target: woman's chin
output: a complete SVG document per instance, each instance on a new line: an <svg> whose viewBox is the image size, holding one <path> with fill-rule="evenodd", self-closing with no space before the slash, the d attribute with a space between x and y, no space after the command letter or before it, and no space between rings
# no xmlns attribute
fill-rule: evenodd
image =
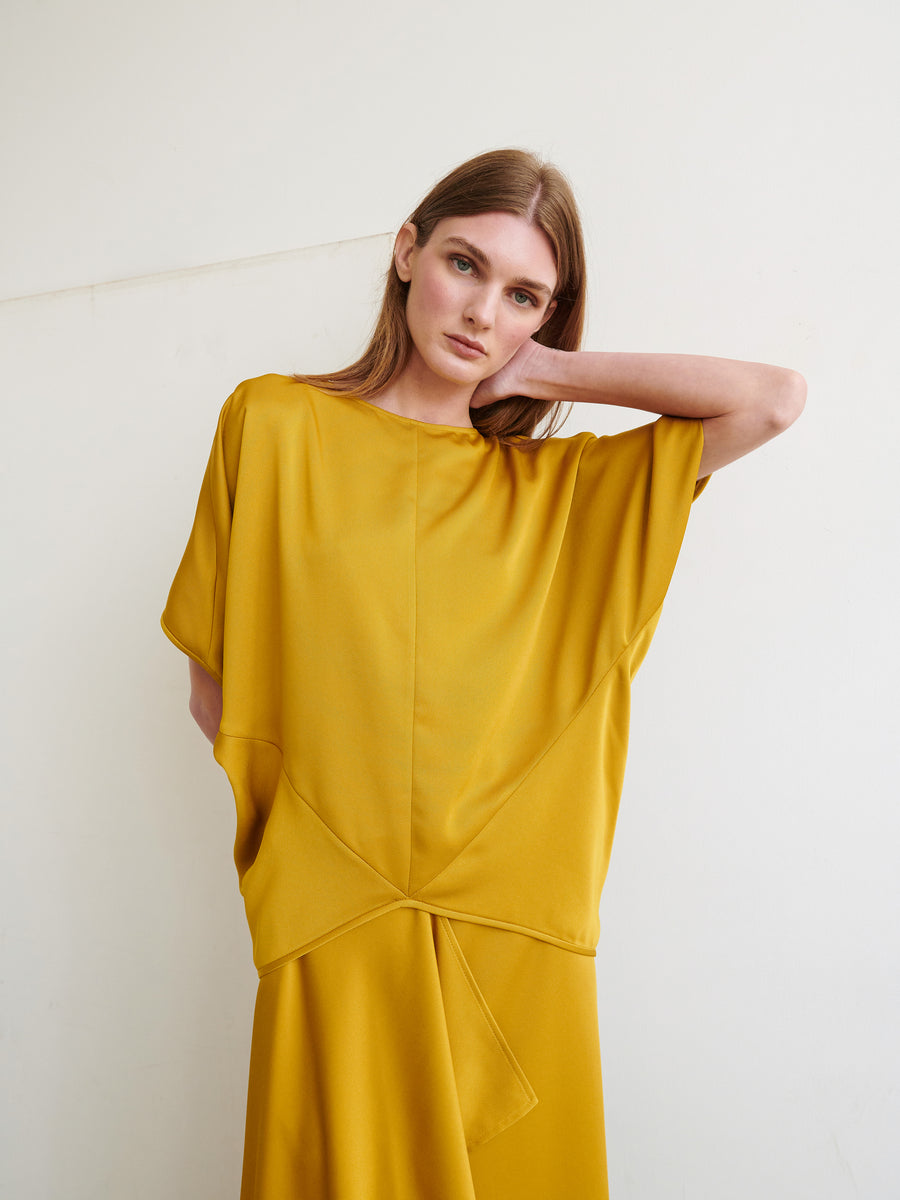
<svg viewBox="0 0 900 1200"><path fill-rule="evenodd" d="M450 359L428 364L430 373L437 387L450 385L474 390L483 379L487 377L487 372L483 363L458 359Z"/></svg>

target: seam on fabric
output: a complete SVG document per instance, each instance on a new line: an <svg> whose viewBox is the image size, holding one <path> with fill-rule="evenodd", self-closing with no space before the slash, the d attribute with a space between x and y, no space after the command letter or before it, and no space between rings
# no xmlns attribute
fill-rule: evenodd
<svg viewBox="0 0 900 1200"><path fill-rule="evenodd" d="M608 676L616 667L621 659L640 637L645 629L662 607L661 602L616 656L570 718L543 751L532 763L521 778L483 825L458 851L450 861L439 871L410 895L414 897L445 873L487 828L524 785L545 758L587 707Z"/></svg>
<svg viewBox="0 0 900 1200"><path fill-rule="evenodd" d="M415 781L415 755L417 716L416 712L418 672L418 646L417 642L418 628L418 549L420 501L419 490L419 476L420 456L419 439L422 435L420 431L414 430L415 456L414 505L411 586L412 590L412 635L411 640L412 672L412 687L410 721L410 762L408 839L407 843L408 861L408 869L405 892L409 894L412 876L413 856L413 808Z"/></svg>
<svg viewBox="0 0 900 1200"><path fill-rule="evenodd" d="M406 897L395 902L397 907L417 908L440 916L528 936L565 951L589 957L596 957L596 949L576 943L552 934L529 927L476 913L463 912L428 902Z"/></svg>
<svg viewBox="0 0 900 1200"><path fill-rule="evenodd" d="M401 906L397 901L392 901L367 910L356 917L342 923L261 966L257 967L258 976L262 977L344 935Z"/></svg>
<svg viewBox="0 0 900 1200"><path fill-rule="evenodd" d="M284 752L282 747L276 743L265 739L243 735L235 735L224 732L220 727L219 733L222 737L234 740L249 741L271 746L278 751L281 759L279 773L285 780L296 799L307 809L338 844L402 896L407 895L400 888L366 859L343 839L332 828L303 796L296 786L288 773L284 764Z"/></svg>
<svg viewBox="0 0 900 1200"><path fill-rule="evenodd" d="M374 866L342 838L331 827L318 813L308 801L304 798L295 785L287 772L282 757L281 773L295 796L314 816L327 832L345 849L397 892L402 891L390 879Z"/></svg>
<svg viewBox="0 0 900 1200"><path fill-rule="evenodd" d="M443 908L420 901L411 901L406 897L399 898L377 905L300 945L273 960L256 968L260 976L267 974L349 932L398 909L405 908L427 912L434 915L529 937L567 953L574 953L584 957L596 958L596 949L583 947L537 930L490 918Z"/></svg>
<svg viewBox="0 0 900 1200"><path fill-rule="evenodd" d="M283 760L284 754L283 747L278 743L272 740L253 735L247 735L236 733L230 733L226 731L220 725L220 733L225 737L238 741L248 741L271 746L280 752Z"/></svg>

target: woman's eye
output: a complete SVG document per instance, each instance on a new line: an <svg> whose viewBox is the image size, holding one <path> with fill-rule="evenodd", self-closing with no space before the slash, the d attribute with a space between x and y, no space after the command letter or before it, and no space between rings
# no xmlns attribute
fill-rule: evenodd
<svg viewBox="0 0 900 1200"><path fill-rule="evenodd" d="M518 291L512 295L517 306L535 305L537 303L530 294L524 292Z"/></svg>
<svg viewBox="0 0 900 1200"><path fill-rule="evenodd" d="M472 264L466 259L455 256L451 256L451 261L461 273L470 273L472 269Z"/></svg>

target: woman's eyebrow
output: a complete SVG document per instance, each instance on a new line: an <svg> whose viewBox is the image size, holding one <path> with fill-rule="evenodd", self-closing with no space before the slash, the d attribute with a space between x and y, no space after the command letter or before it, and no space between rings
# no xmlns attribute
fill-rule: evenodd
<svg viewBox="0 0 900 1200"><path fill-rule="evenodd" d="M486 269L490 270L492 266L491 260L482 250L465 239L457 236L451 236L446 239L446 245L460 247L469 256ZM514 286L526 288L546 295L548 299L552 298L552 291L546 284L524 277L519 277L512 281Z"/></svg>

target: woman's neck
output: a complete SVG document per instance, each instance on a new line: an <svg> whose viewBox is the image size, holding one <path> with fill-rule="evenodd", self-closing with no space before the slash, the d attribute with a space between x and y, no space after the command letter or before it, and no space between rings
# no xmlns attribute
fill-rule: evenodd
<svg viewBox="0 0 900 1200"><path fill-rule="evenodd" d="M473 386L439 378L421 364L416 362L415 356L405 369L381 391L369 399L371 403L395 414L427 423L472 428L469 405L473 390Z"/></svg>

